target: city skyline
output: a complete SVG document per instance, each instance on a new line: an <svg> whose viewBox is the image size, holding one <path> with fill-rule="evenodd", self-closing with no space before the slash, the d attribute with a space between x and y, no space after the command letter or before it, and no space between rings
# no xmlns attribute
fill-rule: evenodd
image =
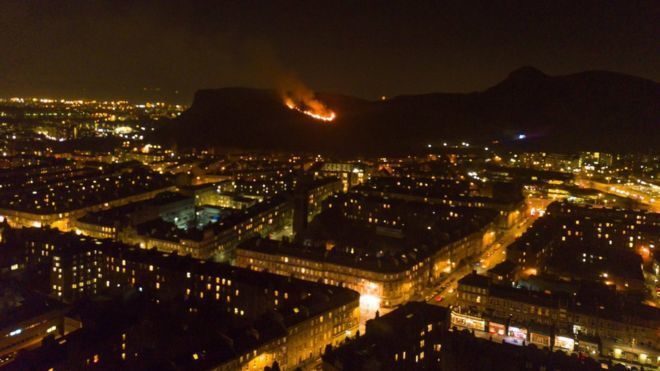
<svg viewBox="0 0 660 371"><path fill-rule="evenodd" d="M658 2L528 2L222 1L78 1L6 0L0 8L0 370L384 371L660 370L660 107Z"/></svg>
<svg viewBox="0 0 660 371"><path fill-rule="evenodd" d="M530 64L552 75L570 74L586 70L608 70L659 81L657 40L660 36L653 21L659 10L655 2L627 2L479 3L353 4L337 2L294 5L276 2L254 6L248 3L183 2L118 4L110 2L54 4L41 1L27 2L4 2L0 22L6 30L0 50L6 57L0 63L1 78L0 95L145 100L161 100L189 104L196 89L235 86L275 88L283 76L293 74L316 91L340 93L370 99L386 96L435 92L465 92L481 90L496 83L514 69Z"/></svg>

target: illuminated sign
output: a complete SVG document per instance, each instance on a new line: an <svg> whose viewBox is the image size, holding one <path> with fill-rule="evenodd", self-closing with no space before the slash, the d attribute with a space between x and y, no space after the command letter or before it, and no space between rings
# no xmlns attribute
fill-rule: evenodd
<svg viewBox="0 0 660 371"><path fill-rule="evenodd" d="M531 332L530 335L530 342L539 345L546 347L549 347L551 343L550 338L550 336L545 335L537 333Z"/></svg>
<svg viewBox="0 0 660 371"><path fill-rule="evenodd" d="M481 331L485 331L485 321L479 317L475 317L453 312L452 312L451 316L451 320L452 324L458 326L462 327Z"/></svg>
<svg viewBox="0 0 660 371"><path fill-rule="evenodd" d="M565 349L571 351L574 349L575 342L574 339L562 336L556 336L555 339L554 346L557 348Z"/></svg>
<svg viewBox="0 0 660 371"><path fill-rule="evenodd" d="M526 340L527 336L527 330L523 328L519 328L514 326L509 326L508 336L509 336L515 339L522 340Z"/></svg>
<svg viewBox="0 0 660 371"><path fill-rule="evenodd" d="M505 335L505 325L497 323L491 322L489 324L489 333L498 335L503 336Z"/></svg>

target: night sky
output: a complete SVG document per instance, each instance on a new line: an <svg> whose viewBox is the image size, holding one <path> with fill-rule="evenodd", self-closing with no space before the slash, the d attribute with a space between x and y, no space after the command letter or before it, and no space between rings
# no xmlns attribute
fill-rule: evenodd
<svg viewBox="0 0 660 371"><path fill-rule="evenodd" d="M379 96L439 91L460 92L484 89L503 79L510 71L524 65L532 65L550 74L563 74L592 69L610 70L660 80L660 1L485 1L480 3L468 1L425 3L410 1L224 1L46 1L2 0L0 4L0 96L31 96L147 99L152 97L188 104L197 88L236 86L273 87L280 75L293 73L315 90L344 93L372 99Z"/></svg>

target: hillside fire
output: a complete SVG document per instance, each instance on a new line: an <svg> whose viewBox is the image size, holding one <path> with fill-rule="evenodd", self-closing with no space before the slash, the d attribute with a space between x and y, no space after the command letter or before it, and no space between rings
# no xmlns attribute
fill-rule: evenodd
<svg viewBox="0 0 660 371"><path fill-rule="evenodd" d="M336 117L336 113L328 108L321 102L314 98L297 102L292 98L288 96L284 98L284 102L287 107L293 110L300 112L313 118L319 120L326 122L332 122Z"/></svg>
<svg viewBox="0 0 660 371"><path fill-rule="evenodd" d="M315 93L297 78L294 75L290 74L281 78L279 89L284 104L290 109L295 110L308 116L320 121L329 122L333 121L336 117L336 113L327 107L324 103L317 99Z"/></svg>

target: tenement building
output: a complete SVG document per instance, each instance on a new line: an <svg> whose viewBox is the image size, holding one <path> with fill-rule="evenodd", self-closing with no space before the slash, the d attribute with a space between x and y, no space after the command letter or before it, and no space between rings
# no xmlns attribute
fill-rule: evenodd
<svg viewBox="0 0 660 371"><path fill-rule="evenodd" d="M66 336L57 344L45 346L26 356L25 362L47 369L77 369L93 363L109 368L157 368L165 358L173 360L185 369L209 368L221 370L260 369L276 361L282 369L291 369L317 359L328 344L336 345L357 331L359 294L352 290L205 261L125 245L120 243L46 229L5 229L2 245L20 245L27 261L32 254L40 255L42 262L50 261L50 296L77 306L84 330ZM89 310L89 306L102 298L118 297L118 304L99 304L99 310ZM200 327L200 323L217 324L216 331L208 334ZM73 349L79 354L75 357L65 356ZM188 331L193 331L198 337L189 337ZM220 322L206 321L214 317ZM204 367L196 367L196 362L202 363ZM126 300L138 300L126 305ZM104 318L114 318L109 322Z"/></svg>
<svg viewBox="0 0 660 371"><path fill-rule="evenodd" d="M458 331L449 328L449 309L420 302L410 302L383 316L368 321L365 335L350 340L338 347L328 348L324 354L322 368L327 371L360 370L492 370L506 369L517 370L527 369L540 370L601 370L601 363L589 358L571 357L561 352L548 352L535 346L517 346L506 343L496 343L478 337L466 330Z"/></svg>
<svg viewBox="0 0 660 371"><path fill-rule="evenodd" d="M337 348L329 347L323 356L323 369L336 371L343 370L402 370L425 369L438 369L442 337L448 327L449 316L446 308L427 304L422 302L410 302L383 316L367 321L365 334L349 341Z"/></svg>
<svg viewBox="0 0 660 371"><path fill-rule="evenodd" d="M15 354L19 351L27 349L39 344L44 338L49 337L58 339L73 331L78 330L81 325L79 321L67 315L70 307L42 294L13 285L2 283L0 287L0 342L0 367L13 361Z"/></svg>
<svg viewBox="0 0 660 371"><path fill-rule="evenodd" d="M96 238L106 238L117 239L119 235L125 228L132 227L151 220L160 219L178 223L180 225L188 224L195 216L195 206L193 197L187 197L179 193L169 192L163 192L150 199L88 214L72 222L74 232Z"/></svg>
<svg viewBox="0 0 660 371"><path fill-rule="evenodd" d="M496 213L487 209L452 207L368 196L357 194L336 195L328 199L327 209L315 218L304 233L299 234L293 242L253 239L241 244L236 251L236 265L259 271L263 271L350 288L359 292L364 300L377 306L392 307L402 304L414 298L416 293L439 279L443 273L451 271L462 261L483 251L494 240L494 220Z"/></svg>
<svg viewBox="0 0 660 371"><path fill-rule="evenodd" d="M532 272L542 272L567 279L575 279L599 281L623 291L642 293L646 291L645 280L645 272L651 272L654 251L660 240L660 214L639 211L584 207L568 203L553 203L548 208L544 217L538 219L530 229L507 249L507 256L509 260Z"/></svg>
<svg viewBox="0 0 660 371"><path fill-rule="evenodd" d="M612 292L602 285L583 283L568 291L536 291L493 282L487 277L473 273L458 281L458 303L452 310L451 319L452 326L468 329L483 337L518 345L534 344L538 347L577 353L596 358L607 357L637 366L641 365L657 367L660 363L660 312L658 308L632 302L627 298Z"/></svg>
<svg viewBox="0 0 660 371"><path fill-rule="evenodd" d="M11 226L28 227L50 226L66 231L72 228L72 222L88 213L152 198L159 193L174 190L174 186L162 175L149 171L142 167L113 165L108 165L100 170L83 173L75 169L67 170L65 174L49 177L43 181L31 182L0 190L0 217L7 220Z"/></svg>
<svg viewBox="0 0 660 371"><path fill-rule="evenodd" d="M171 252L176 252L182 255L191 255L196 258L206 259L211 258L223 261L231 259L235 248L241 242L256 236L266 236L283 228L291 223L292 207L289 198L283 193L241 210L236 210L225 217L201 227L181 228L171 221L159 219L146 222L124 230L119 236L120 240L128 244L133 244L145 249L155 248L162 251Z"/></svg>
<svg viewBox="0 0 660 371"><path fill-rule="evenodd" d="M510 228L523 217L526 206L524 199L520 190L508 183L487 183L489 187L479 186L473 182L437 177L374 177L364 184L356 188L356 191L366 195L372 195L391 199L426 203L436 205L482 208L498 211L497 224L500 228Z"/></svg>

